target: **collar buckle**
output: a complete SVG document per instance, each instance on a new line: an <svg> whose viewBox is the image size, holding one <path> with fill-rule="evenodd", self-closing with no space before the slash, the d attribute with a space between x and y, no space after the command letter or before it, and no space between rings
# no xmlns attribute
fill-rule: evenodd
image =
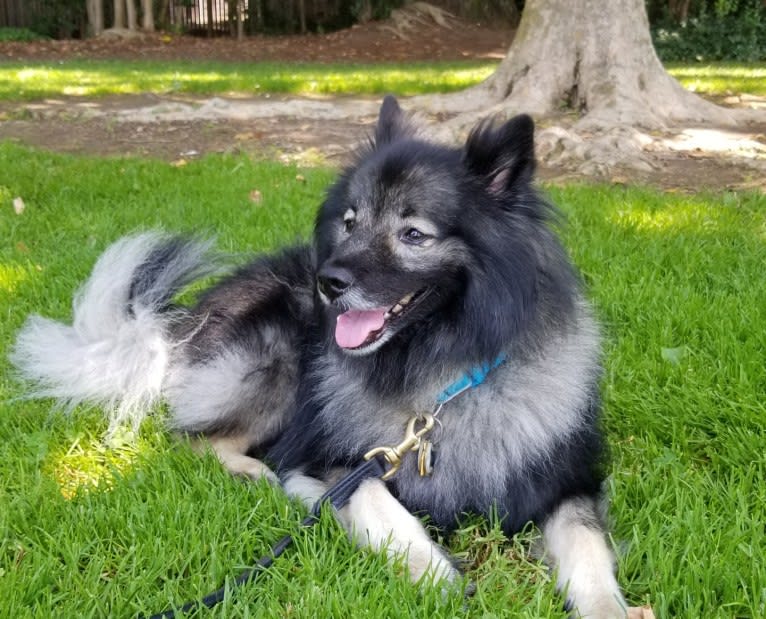
<svg viewBox="0 0 766 619"><path fill-rule="evenodd" d="M406 427L404 439L397 446L385 446L377 447L367 452L364 456L364 460L369 460L375 456L382 455L390 467L380 479L386 480L390 479L399 469L401 465L402 459L407 452L412 451L418 451L421 446L421 442L424 436L434 427L435 419L431 413L414 416L409 419ZM421 427L416 426L419 422L423 423Z"/></svg>

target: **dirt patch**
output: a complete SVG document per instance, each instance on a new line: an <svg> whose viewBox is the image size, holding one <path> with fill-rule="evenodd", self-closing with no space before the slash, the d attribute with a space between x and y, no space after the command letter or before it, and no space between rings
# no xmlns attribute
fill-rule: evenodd
<svg viewBox="0 0 766 619"><path fill-rule="evenodd" d="M0 104L0 139L12 139L46 149L79 154L152 156L172 161L186 160L206 154L243 152L257 156L339 163L360 140L365 139L375 119L377 100L373 98L294 97L206 98L186 96L139 95L88 99L73 97L27 103ZM326 35L255 37L240 42L228 39L206 39L158 34L137 39L0 43L0 58L63 61L71 58L128 59L349 62L478 59L504 56L513 37L512 30L452 19L448 28L423 20L405 33L406 38L395 35L389 22L373 23ZM691 129L652 136L654 169L642 171L623 169L597 170L587 174L544 162L539 173L543 179L562 182L593 178L624 184L652 184L669 190L696 191L700 189L766 189L766 117L764 121L739 130ZM424 122L441 120L425 116ZM707 142L699 138L705 131Z"/></svg>
<svg viewBox="0 0 766 619"><path fill-rule="evenodd" d="M81 40L0 43L0 59L66 60L70 58L123 59L252 61L318 62L411 62L421 60L449 60L502 58L513 39L512 29L476 23L454 18L447 29L427 20L414 23L411 30L397 36L390 22L373 22L333 33L283 36L256 36L240 41L228 38L204 38L160 33L127 39L109 38Z"/></svg>

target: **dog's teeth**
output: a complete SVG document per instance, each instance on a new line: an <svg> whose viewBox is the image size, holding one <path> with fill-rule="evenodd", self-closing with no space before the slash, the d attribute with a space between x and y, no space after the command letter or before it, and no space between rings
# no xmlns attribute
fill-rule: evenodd
<svg viewBox="0 0 766 619"><path fill-rule="evenodd" d="M403 309L403 305L402 305L398 303L389 311L394 314L396 314L395 315L400 313Z"/></svg>
<svg viewBox="0 0 766 619"><path fill-rule="evenodd" d="M408 304L412 299L414 295L415 294L411 292L406 295L400 300L398 305L403 305L401 306Z"/></svg>

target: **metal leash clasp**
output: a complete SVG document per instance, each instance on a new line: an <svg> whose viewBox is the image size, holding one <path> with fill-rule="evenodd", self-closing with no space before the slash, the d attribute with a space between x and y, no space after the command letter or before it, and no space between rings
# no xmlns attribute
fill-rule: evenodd
<svg viewBox="0 0 766 619"><path fill-rule="evenodd" d="M427 413L418 416L414 416L408 421L405 432L405 436L402 442L395 446L385 446L377 447L367 452L364 456L364 460L369 460L378 455L382 455L390 466L390 467L380 479L388 480L397 472L401 465L402 459L408 451L417 451L420 447L422 438L434 427L435 419L432 414ZM422 427L416 428L418 422L423 422Z"/></svg>

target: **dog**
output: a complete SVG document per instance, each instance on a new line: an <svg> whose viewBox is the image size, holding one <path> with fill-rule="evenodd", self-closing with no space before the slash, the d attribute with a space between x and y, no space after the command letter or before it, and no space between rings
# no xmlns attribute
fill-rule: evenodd
<svg viewBox="0 0 766 619"><path fill-rule="evenodd" d="M270 478L309 504L371 451L389 455L391 480L365 479L337 515L358 543L404 556L413 581L428 576L449 583L461 578L453 559L431 539L415 514L427 514L433 524L449 530L463 513L498 514L503 528L510 535L532 520L542 530L545 552L574 616L609 618L626 616L627 609L614 574L614 558L605 539L601 510L605 463L599 420L600 334L576 273L553 230L557 212L534 187L534 123L529 116L479 123L459 149L421 138L392 96L384 99L374 134L329 190L317 216L313 242L259 258L222 277L190 307L173 302L180 290L222 268L209 242L148 232L120 239L104 253L75 299L72 326L32 316L21 330L10 357L36 396L54 397L64 404L98 403L108 412L112 429L129 422L135 425L162 400L169 405L169 425L175 431L204 437L231 473ZM412 440L396 451L408 426Z"/></svg>

